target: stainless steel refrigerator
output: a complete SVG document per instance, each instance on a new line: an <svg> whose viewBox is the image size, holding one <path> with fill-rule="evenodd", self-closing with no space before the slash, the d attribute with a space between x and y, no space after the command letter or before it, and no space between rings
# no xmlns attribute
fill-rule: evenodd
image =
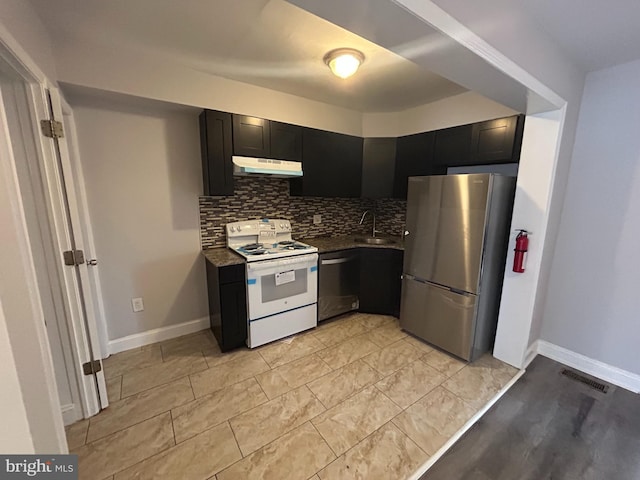
<svg viewBox="0 0 640 480"><path fill-rule="evenodd" d="M508 245L509 232L515 189L515 178L494 174L470 174L466 175L446 175L409 178L400 324L404 330L467 361L473 361L492 347L494 341Z"/></svg>

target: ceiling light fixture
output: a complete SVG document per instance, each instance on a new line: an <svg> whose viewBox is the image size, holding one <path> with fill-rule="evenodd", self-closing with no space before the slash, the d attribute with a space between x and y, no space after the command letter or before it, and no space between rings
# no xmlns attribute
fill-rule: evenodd
<svg viewBox="0 0 640 480"><path fill-rule="evenodd" d="M355 74L358 69L363 62L365 58L363 53L357 50L349 48L341 48L330 51L325 55L324 60L331 70L333 74L341 78L345 79Z"/></svg>

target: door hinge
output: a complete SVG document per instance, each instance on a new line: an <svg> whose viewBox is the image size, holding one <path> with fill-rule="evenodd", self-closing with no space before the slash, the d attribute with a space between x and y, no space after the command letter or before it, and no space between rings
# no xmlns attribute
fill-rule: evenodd
<svg viewBox="0 0 640 480"><path fill-rule="evenodd" d="M99 360L93 360L82 365L84 375L92 375L101 371L102 369L101 361Z"/></svg>
<svg viewBox="0 0 640 480"><path fill-rule="evenodd" d="M64 136L63 126L62 122L54 120L41 120L40 124L41 126L41 130L43 135L49 138L63 138Z"/></svg>
<svg viewBox="0 0 640 480"><path fill-rule="evenodd" d="M75 266L83 264L85 262L84 253L82 250L69 250L63 252L63 256L65 265L70 266Z"/></svg>

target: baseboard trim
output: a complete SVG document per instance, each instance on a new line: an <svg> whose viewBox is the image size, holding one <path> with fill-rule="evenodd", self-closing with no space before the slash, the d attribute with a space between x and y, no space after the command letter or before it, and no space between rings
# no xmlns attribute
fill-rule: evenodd
<svg viewBox="0 0 640 480"><path fill-rule="evenodd" d="M496 403L520 378L525 373L525 369L521 369L499 392L458 431L432 456L415 472L409 478L409 480L419 480L465 433Z"/></svg>
<svg viewBox="0 0 640 480"><path fill-rule="evenodd" d="M108 346L109 354L113 354L139 347L185 335L209 328L210 324L210 317L202 317L202 318L175 325L166 326L112 340L108 341Z"/></svg>
<svg viewBox="0 0 640 480"><path fill-rule="evenodd" d="M636 374L588 357L548 342L541 340L537 340L537 352L546 357L566 365L635 393L640 393L640 375Z"/></svg>
<svg viewBox="0 0 640 480"><path fill-rule="evenodd" d="M539 353L539 340L537 340L531 345L530 345L526 352L522 368L526 369Z"/></svg>
<svg viewBox="0 0 640 480"><path fill-rule="evenodd" d="M63 418L63 422L65 426L70 425L81 419L82 419L82 414L80 410L77 405L73 404L67 404L61 406L61 411Z"/></svg>

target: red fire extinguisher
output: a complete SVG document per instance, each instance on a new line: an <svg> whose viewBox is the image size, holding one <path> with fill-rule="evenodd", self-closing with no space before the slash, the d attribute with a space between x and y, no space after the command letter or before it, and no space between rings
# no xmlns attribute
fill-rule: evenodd
<svg viewBox="0 0 640 480"><path fill-rule="evenodd" d="M528 235L528 231L520 229L516 239L516 241L513 268L513 272L522 273L526 270L525 269L526 254L528 250L528 242L529 244Z"/></svg>

